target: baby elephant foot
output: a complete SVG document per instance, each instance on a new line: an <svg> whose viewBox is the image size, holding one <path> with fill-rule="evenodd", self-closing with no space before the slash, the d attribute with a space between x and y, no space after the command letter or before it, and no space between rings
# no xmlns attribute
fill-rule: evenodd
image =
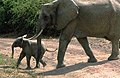
<svg viewBox="0 0 120 78"><path fill-rule="evenodd" d="M28 70L29 70L32 68L30 67L25 68Z"/></svg>
<svg viewBox="0 0 120 78"><path fill-rule="evenodd" d="M88 61L88 63L93 63L97 62L97 59L95 58L89 58Z"/></svg>
<svg viewBox="0 0 120 78"><path fill-rule="evenodd" d="M40 66L35 66L35 68L40 68Z"/></svg>
<svg viewBox="0 0 120 78"><path fill-rule="evenodd" d="M40 68L40 64L38 64L40 63L36 64L35 68Z"/></svg>
<svg viewBox="0 0 120 78"><path fill-rule="evenodd" d="M59 68L65 67L65 65L63 64L58 64L56 68L58 69Z"/></svg>
<svg viewBox="0 0 120 78"><path fill-rule="evenodd" d="M107 59L110 61L114 60L118 60L120 58L117 56L111 56Z"/></svg>

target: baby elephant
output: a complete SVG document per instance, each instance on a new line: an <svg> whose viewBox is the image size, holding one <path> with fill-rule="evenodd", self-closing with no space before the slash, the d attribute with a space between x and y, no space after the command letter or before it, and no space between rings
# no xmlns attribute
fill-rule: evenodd
<svg viewBox="0 0 120 78"><path fill-rule="evenodd" d="M12 47L12 57L13 59L14 51L14 47L18 47L22 48L22 51L21 52L17 63L17 67L18 67L22 59L26 56L27 62L27 68L25 69L31 69L30 64L30 60L32 55L37 61L37 42L30 40L26 39L23 37L19 37L13 42ZM50 51L48 50L47 49L44 45L43 47L43 41L42 43L40 55L41 56L40 61L40 62L43 66L44 68L46 65L46 63L42 60L43 54L44 56L45 51ZM36 68L37 68L40 66L36 64Z"/></svg>

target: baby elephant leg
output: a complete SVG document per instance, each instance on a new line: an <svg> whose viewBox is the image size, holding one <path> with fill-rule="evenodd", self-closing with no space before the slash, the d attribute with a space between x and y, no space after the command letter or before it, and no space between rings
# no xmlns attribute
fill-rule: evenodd
<svg viewBox="0 0 120 78"><path fill-rule="evenodd" d="M25 69L31 69L30 65L30 61L31 57L30 55L26 55L27 64L27 68Z"/></svg>
<svg viewBox="0 0 120 78"><path fill-rule="evenodd" d="M46 65L47 65L41 58L39 62L43 65L44 68ZM34 68L39 68L40 66L40 64L36 64L36 67ZM36 56L32 56L35 58L35 59L37 63L37 57Z"/></svg>
<svg viewBox="0 0 120 78"><path fill-rule="evenodd" d="M22 51L20 54L19 58L17 62L17 69L19 65L20 64L22 59L24 58L26 54Z"/></svg>
<svg viewBox="0 0 120 78"><path fill-rule="evenodd" d="M34 57L36 61L36 65L35 68L39 68L40 66L39 62L37 65L37 56L36 55L32 56Z"/></svg>
<svg viewBox="0 0 120 78"><path fill-rule="evenodd" d="M42 51L40 57L40 61L39 59L40 62L43 66L44 67L47 65L42 59L45 52L46 51Z"/></svg>

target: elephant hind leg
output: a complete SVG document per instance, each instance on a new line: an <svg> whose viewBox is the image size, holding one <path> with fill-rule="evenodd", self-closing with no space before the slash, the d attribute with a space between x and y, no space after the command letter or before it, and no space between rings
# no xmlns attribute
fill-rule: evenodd
<svg viewBox="0 0 120 78"><path fill-rule="evenodd" d="M27 68L25 69L31 69L30 65L30 61L31 57L30 55L26 55L27 63Z"/></svg>
<svg viewBox="0 0 120 78"><path fill-rule="evenodd" d="M111 39L112 45L112 51L111 56L107 59L110 60L115 60L119 59L118 54L119 56L119 39L113 39L112 41Z"/></svg>
<svg viewBox="0 0 120 78"><path fill-rule="evenodd" d="M94 56L89 46L88 42L87 37L83 37L85 38L77 38L77 39L84 49L86 53L89 57L88 62L92 63L97 62L96 58Z"/></svg>
<svg viewBox="0 0 120 78"><path fill-rule="evenodd" d="M39 68L40 66L39 61L37 65L37 63L38 59L37 61L37 55L33 55L33 57L34 57L36 61L36 65L35 68Z"/></svg>

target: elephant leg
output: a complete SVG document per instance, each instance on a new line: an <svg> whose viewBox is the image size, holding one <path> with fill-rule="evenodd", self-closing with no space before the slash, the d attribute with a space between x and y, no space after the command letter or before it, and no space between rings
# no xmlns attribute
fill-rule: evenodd
<svg viewBox="0 0 120 78"><path fill-rule="evenodd" d="M59 45L58 54L57 58L58 62L58 64L56 68L58 68L65 67L64 62L63 64L64 58L64 56L68 45L71 40L72 36L69 36L64 34L60 36Z"/></svg>
<svg viewBox="0 0 120 78"><path fill-rule="evenodd" d="M119 56L119 39L113 39L115 40L111 40L112 44L112 51L111 56L107 59L110 60L115 60L119 59L118 54Z"/></svg>
<svg viewBox="0 0 120 78"><path fill-rule="evenodd" d="M30 65L30 61L31 57L30 55L26 55L27 64L27 68L25 69L31 69Z"/></svg>
<svg viewBox="0 0 120 78"><path fill-rule="evenodd" d="M40 61L40 62L43 66L44 67L47 65L41 58ZM36 64L38 65L34 68L39 68L40 66L40 64ZM37 60L35 56L36 62Z"/></svg>
<svg viewBox="0 0 120 78"><path fill-rule="evenodd" d="M37 52L35 57L36 59L36 67L34 68L39 68L39 63L40 59L41 55L40 57L41 51L41 37L38 37L37 40L37 49L38 47Z"/></svg>
<svg viewBox="0 0 120 78"><path fill-rule="evenodd" d="M65 67L64 62L63 64L65 52L67 48L69 41L65 40L60 40L59 45L58 54L57 58L58 62L57 68Z"/></svg>
<svg viewBox="0 0 120 78"><path fill-rule="evenodd" d="M65 67L64 62L63 64L65 52L69 43L70 42L72 37L73 37L75 31L76 25L76 23L77 25L76 20L74 20L67 25L69 26L65 26L67 27L61 31L60 40L59 38L59 43L58 56L57 57L58 63L56 68L58 68Z"/></svg>
<svg viewBox="0 0 120 78"><path fill-rule="evenodd" d="M20 56L17 62L17 69L18 67L21 62L21 61L26 55L23 51L22 53L21 51Z"/></svg>
<svg viewBox="0 0 120 78"><path fill-rule="evenodd" d="M77 39L84 49L86 53L89 57L88 62L94 63L92 62L97 62L96 58L94 56L92 51L89 46L89 44L87 38L88 37L83 37L85 38L77 38Z"/></svg>
<svg viewBox="0 0 120 78"><path fill-rule="evenodd" d="M35 68L39 68L40 66L39 61L37 65L37 63L38 59L37 61L37 55L32 56L34 57L36 61L36 65Z"/></svg>
<svg viewBox="0 0 120 78"><path fill-rule="evenodd" d="M45 52L44 50L42 53L41 51L40 58L40 62L43 66L44 67L47 65L42 59Z"/></svg>

